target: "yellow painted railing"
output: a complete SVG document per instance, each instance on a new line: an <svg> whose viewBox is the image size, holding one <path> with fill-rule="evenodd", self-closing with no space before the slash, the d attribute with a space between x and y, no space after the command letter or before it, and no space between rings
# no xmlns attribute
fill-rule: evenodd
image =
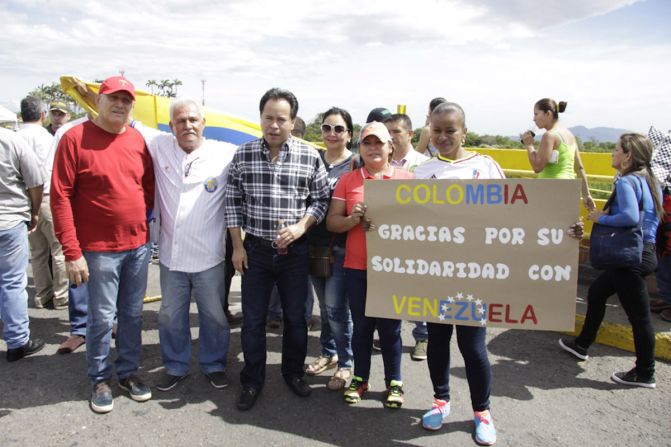
<svg viewBox="0 0 671 447"><path fill-rule="evenodd" d="M512 178L535 178L536 174L531 169L526 150L512 149L476 148L468 148L468 150L472 150L489 156L496 160L503 169L507 177ZM589 182L611 183L616 173L615 169L611 165L611 153L580 152L580 156L586 171ZM584 239L588 241L592 225L591 221L586 220L587 211L581 202L581 215L585 224L585 235ZM597 208L603 208L605 200L601 199L595 199ZM591 193L598 192L607 194L611 191L605 191L601 189L590 188Z"/></svg>

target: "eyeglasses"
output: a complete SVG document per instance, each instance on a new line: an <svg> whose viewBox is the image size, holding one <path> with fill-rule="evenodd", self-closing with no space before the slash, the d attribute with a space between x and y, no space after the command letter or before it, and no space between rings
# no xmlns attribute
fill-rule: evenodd
<svg viewBox="0 0 671 447"><path fill-rule="evenodd" d="M336 134L340 134L348 130L345 126L339 125L332 126L328 124L322 124L321 129L323 133L329 133L333 130Z"/></svg>
<svg viewBox="0 0 671 447"><path fill-rule="evenodd" d="M186 165L184 171L184 176L186 179L189 175L191 171L192 164L197 160L200 158L198 157L196 157L188 163Z"/></svg>

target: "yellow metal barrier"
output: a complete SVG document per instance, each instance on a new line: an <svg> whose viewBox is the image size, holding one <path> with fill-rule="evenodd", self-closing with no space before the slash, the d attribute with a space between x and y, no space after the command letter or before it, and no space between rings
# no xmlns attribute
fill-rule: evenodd
<svg viewBox="0 0 671 447"><path fill-rule="evenodd" d="M503 168L504 172L508 178L536 178L537 174L531 170L526 150L512 149L478 148L466 148L468 149L491 157ZM610 183L617 172L611 165L611 154L605 153L581 152L580 155L588 177L588 182L595 182ZM587 211L581 201L581 213L585 226L585 233L583 243L588 241L592 226L592 222L586 219ZM594 199L598 209L602 209L605 203L604 199ZM611 192L598 189L590 188L590 192L597 192L608 194Z"/></svg>

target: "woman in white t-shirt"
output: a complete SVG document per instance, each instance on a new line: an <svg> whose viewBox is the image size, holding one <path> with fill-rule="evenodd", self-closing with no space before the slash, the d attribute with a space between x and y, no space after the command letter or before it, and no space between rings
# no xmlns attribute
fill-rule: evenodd
<svg viewBox="0 0 671 447"><path fill-rule="evenodd" d="M436 106L430 114L431 144L439 151L437 156L416 167L414 172L417 179L505 179L503 171L497 163L490 157L467 151L463 147L467 133L464 110L456 103L445 102ZM456 330L459 349L464 357L466 374L469 385L474 416L476 442L482 445L493 445L496 441L496 432L489 409L489 401L491 386L491 370L485 341L486 329L482 327L458 325ZM450 406L449 372L450 364L450 342L455 326L450 324L428 323L428 364L434 391L434 401L431 409L422 416L422 426L429 430L439 430L449 414Z"/></svg>

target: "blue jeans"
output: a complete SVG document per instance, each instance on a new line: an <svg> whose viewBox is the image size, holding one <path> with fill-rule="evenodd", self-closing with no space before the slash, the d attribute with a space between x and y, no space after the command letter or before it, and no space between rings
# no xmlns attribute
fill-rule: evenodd
<svg viewBox="0 0 671 447"><path fill-rule="evenodd" d="M241 333L241 341L245 364L240 375L241 386L260 390L264 387L266 366L266 332L265 327L269 301L273 285L277 285L284 316L282 344L282 363L281 370L285 380L303 376L307 345L307 329L305 317L308 270L308 245L304 238L290 246L287 255L277 255L273 248L263 244L256 238L247 235L244 244L248 259L248 268L242 277L242 305L244 321Z"/></svg>
<svg viewBox="0 0 671 447"><path fill-rule="evenodd" d="M268 311L268 316L269 320L282 320L283 318L281 303L277 286L275 286L272 291ZM308 281L306 301L306 309L305 318L307 323L312 317L312 312L314 304L314 297L311 285Z"/></svg>
<svg viewBox="0 0 671 447"><path fill-rule="evenodd" d="M483 411L489 409L491 388L491 370L486 347L486 328L470 326L456 326L457 340L459 349L464 359L466 374L471 397L472 409L476 411ZM428 334L427 361L434 391L434 398L450 401L450 343L455 325L434 323L428 323Z"/></svg>
<svg viewBox="0 0 671 447"><path fill-rule="evenodd" d="M391 380L401 381L401 370L400 372L402 353L401 326L401 320L370 317L365 316L367 285L367 270L361 270L345 268L346 290L349 301L353 323L353 329L352 346L354 358L354 375L360 377L365 381L369 380L373 337L374 332L377 327L381 345L385 377L385 383L388 387Z"/></svg>
<svg viewBox="0 0 671 447"><path fill-rule="evenodd" d="M70 333L74 336L86 336L86 328L88 309L88 287L86 283L84 283L79 286L71 284L68 290L69 300L68 304L70 325L71 326Z"/></svg>
<svg viewBox="0 0 671 447"><path fill-rule="evenodd" d="M321 324L320 342L322 349L322 355L329 356L338 355L338 367L351 368L353 359L353 355L351 346L353 325L347 297L345 290L345 275L343 266L345 251L343 247L333 246L332 252L334 259L331 276L327 278L309 276L319 301Z"/></svg>
<svg viewBox="0 0 671 447"><path fill-rule="evenodd" d="M415 326L412 331L412 335L416 342L423 341L428 341L428 331L426 322L414 322Z"/></svg>
<svg viewBox="0 0 671 447"><path fill-rule="evenodd" d="M21 222L15 227L0 231L0 316L3 322L3 337L9 349L19 348L27 343L30 337L29 322L27 306L28 296L26 291L27 281L27 272L29 249L26 222Z"/></svg>
<svg viewBox="0 0 671 447"><path fill-rule="evenodd" d="M118 379L123 379L135 373L139 366L142 344L141 338L143 301L146 289L150 246L146 244L134 249L121 252L99 252L85 251L84 256L87 262L90 276L88 283L89 300L88 305L88 317L86 330L87 368L88 376L93 383L111 380L112 370L110 359L110 346L115 312L118 318L118 329L116 341L118 354L115 363Z"/></svg>
<svg viewBox="0 0 671 447"><path fill-rule="evenodd" d="M199 318L199 360L202 371L206 374L226 370L230 336L230 329L222 305L225 289L225 261L205 271L194 273L172 271L160 263L160 281L162 293L161 305L158 318L160 345L163 363L167 373L176 376L181 376L188 373L191 361L191 334L189 320L190 301L193 292L197 305Z"/></svg>

